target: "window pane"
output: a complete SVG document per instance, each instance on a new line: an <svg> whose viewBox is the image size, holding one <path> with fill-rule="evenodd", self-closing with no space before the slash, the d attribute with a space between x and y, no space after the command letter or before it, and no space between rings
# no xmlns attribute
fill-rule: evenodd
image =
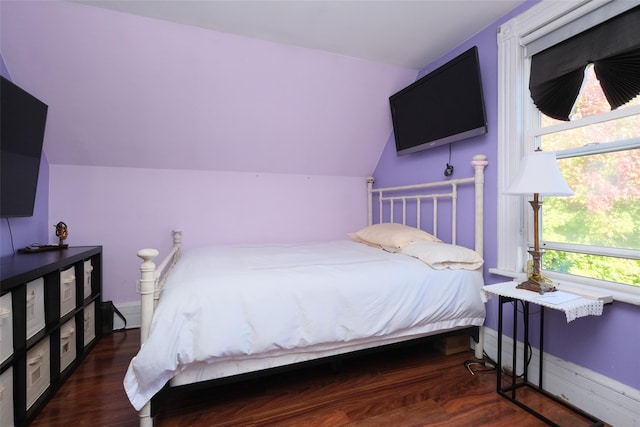
<svg viewBox="0 0 640 427"><path fill-rule="evenodd" d="M544 270L576 275L586 277L630 285L640 286L640 260L623 259L603 256L581 254L552 250L546 250L543 256L542 262Z"/></svg>
<svg viewBox="0 0 640 427"><path fill-rule="evenodd" d="M544 199L541 218L541 239L545 241L598 247L598 251L606 252L606 248L640 250L640 148L635 147L624 151L583 155L558 160L558 164L563 175L576 194L572 197L548 197ZM640 261L604 255L597 255L547 249L542 260L542 270L552 271L640 287ZM610 147L607 143L640 138L640 113L632 116L584 126L539 137L540 147L545 151L561 151L599 143L599 150ZM610 108L591 66L585 72L585 82L571 117L572 121L608 112ZM540 114L540 128L562 123ZM619 109L640 105L640 96L638 96Z"/></svg>
<svg viewBox="0 0 640 427"><path fill-rule="evenodd" d="M589 144L602 143L625 140L640 137L640 114L620 119L586 126L561 132L557 132L550 134L541 136L541 148L545 151L559 151L565 149L581 147Z"/></svg>
<svg viewBox="0 0 640 427"><path fill-rule="evenodd" d="M558 161L560 169L567 182L576 194L572 197L548 197L544 199L542 211L542 239L548 241L640 250L640 148L624 151L563 159Z"/></svg>

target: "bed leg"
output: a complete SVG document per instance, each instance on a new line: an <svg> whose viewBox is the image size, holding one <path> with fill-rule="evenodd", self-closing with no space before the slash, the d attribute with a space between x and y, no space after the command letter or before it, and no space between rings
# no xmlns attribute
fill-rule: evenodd
<svg viewBox="0 0 640 427"><path fill-rule="evenodd" d="M484 326L480 326L479 329L478 340L475 345L475 357L478 359L482 359L484 354Z"/></svg>
<svg viewBox="0 0 640 427"><path fill-rule="evenodd" d="M139 412L139 416L140 422L139 426L142 427L153 427L153 420L150 415L150 403L147 403Z"/></svg>

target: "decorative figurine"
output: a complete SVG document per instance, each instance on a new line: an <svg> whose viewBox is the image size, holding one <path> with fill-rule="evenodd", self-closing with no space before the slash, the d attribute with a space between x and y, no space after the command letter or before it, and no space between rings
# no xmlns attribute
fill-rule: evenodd
<svg viewBox="0 0 640 427"><path fill-rule="evenodd" d="M64 222L60 221L54 226L56 229L56 235L59 239L59 246L67 246L63 244L63 240L67 239L69 233L68 232L68 228L66 224Z"/></svg>

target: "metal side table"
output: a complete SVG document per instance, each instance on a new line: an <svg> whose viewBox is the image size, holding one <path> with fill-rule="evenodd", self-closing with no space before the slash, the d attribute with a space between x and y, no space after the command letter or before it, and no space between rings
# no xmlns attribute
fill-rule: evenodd
<svg viewBox="0 0 640 427"><path fill-rule="evenodd" d="M568 322L580 317L591 315L601 316L603 308L603 301L584 297L560 291L541 295L535 292L516 288L517 283L512 281L494 284L482 287L486 297L490 297L494 295L499 297L497 360L497 393L553 427L558 425L539 412L530 407L518 398L518 390L525 387L533 390L537 393L563 406L588 421L592 422L592 427L605 425L602 421L549 392L544 389L543 376L544 332L544 315L547 308L564 312ZM504 305L508 303L513 303L513 336L512 361L513 373L508 375L511 379L509 384L503 386L503 361L502 357L503 341L503 317ZM538 384L530 381L527 365L527 361L532 357L532 351L529 345L530 304L539 305L540 323ZM518 323L518 303L522 306L523 315L522 320L524 347L522 357L522 364L524 372L521 378L515 374L518 358L517 343Z"/></svg>

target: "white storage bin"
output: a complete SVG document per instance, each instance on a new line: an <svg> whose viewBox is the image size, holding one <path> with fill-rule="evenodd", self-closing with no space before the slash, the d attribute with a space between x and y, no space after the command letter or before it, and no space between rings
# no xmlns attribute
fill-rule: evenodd
<svg viewBox="0 0 640 427"><path fill-rule="evenodd" d="M85 299L91 296L92 290L91 283L91 276L93 269L93 267L91 263L91 260L88 260L84 261L84 297Z"/></svg>
<svg viewBox="0 0 640 427"><path fill-rule="evenodd" d="M60 272L60 315L61 317L71 312L75 308L76 296L76 282L75 269L73 266Z"/></svg>
<svg viewBox="0 0 640 427"><path fill-rule="evenodd" d="M60 372L62 372L76 359L76 339L75 318L65 323L60 329Z"/></svg>
<svg viewBox="0 0 640 427"><path fill-rule="evenodd" d="M13 320L12 299L12 295L10 292L0 297L0 363L4 362L9 357L13 354Z"/></svg>
<svg viewBox="0 0 640 427"><path fill-rule="evenodd" d="M27 411L47 389L50 384L50 341L48 336L39 342L28 351L26 360L27 364L26 369L26 393L27 395L26 404Z"/></svg>
<svg viewBox="0 0 640 427"><path fill-rule="evenodd" d="M29 339L45 327L44 293L44 279L41 277L31 282L27 283L26 289L27 293L26 298L26 338Z"/></svg>
<svg viewBox="0 0 640 427"><path fill-rule="evenodd" d="M0 427L14 427L13 395L13 368L9 367L6 371L0 374Z"/></svg>
<svg viewBox="0 0 640 427"><path fill-rule="evenodd" d="M84 310L84 345L87 346L95 337L95 302L93 302L86 306Z"/></svg>

